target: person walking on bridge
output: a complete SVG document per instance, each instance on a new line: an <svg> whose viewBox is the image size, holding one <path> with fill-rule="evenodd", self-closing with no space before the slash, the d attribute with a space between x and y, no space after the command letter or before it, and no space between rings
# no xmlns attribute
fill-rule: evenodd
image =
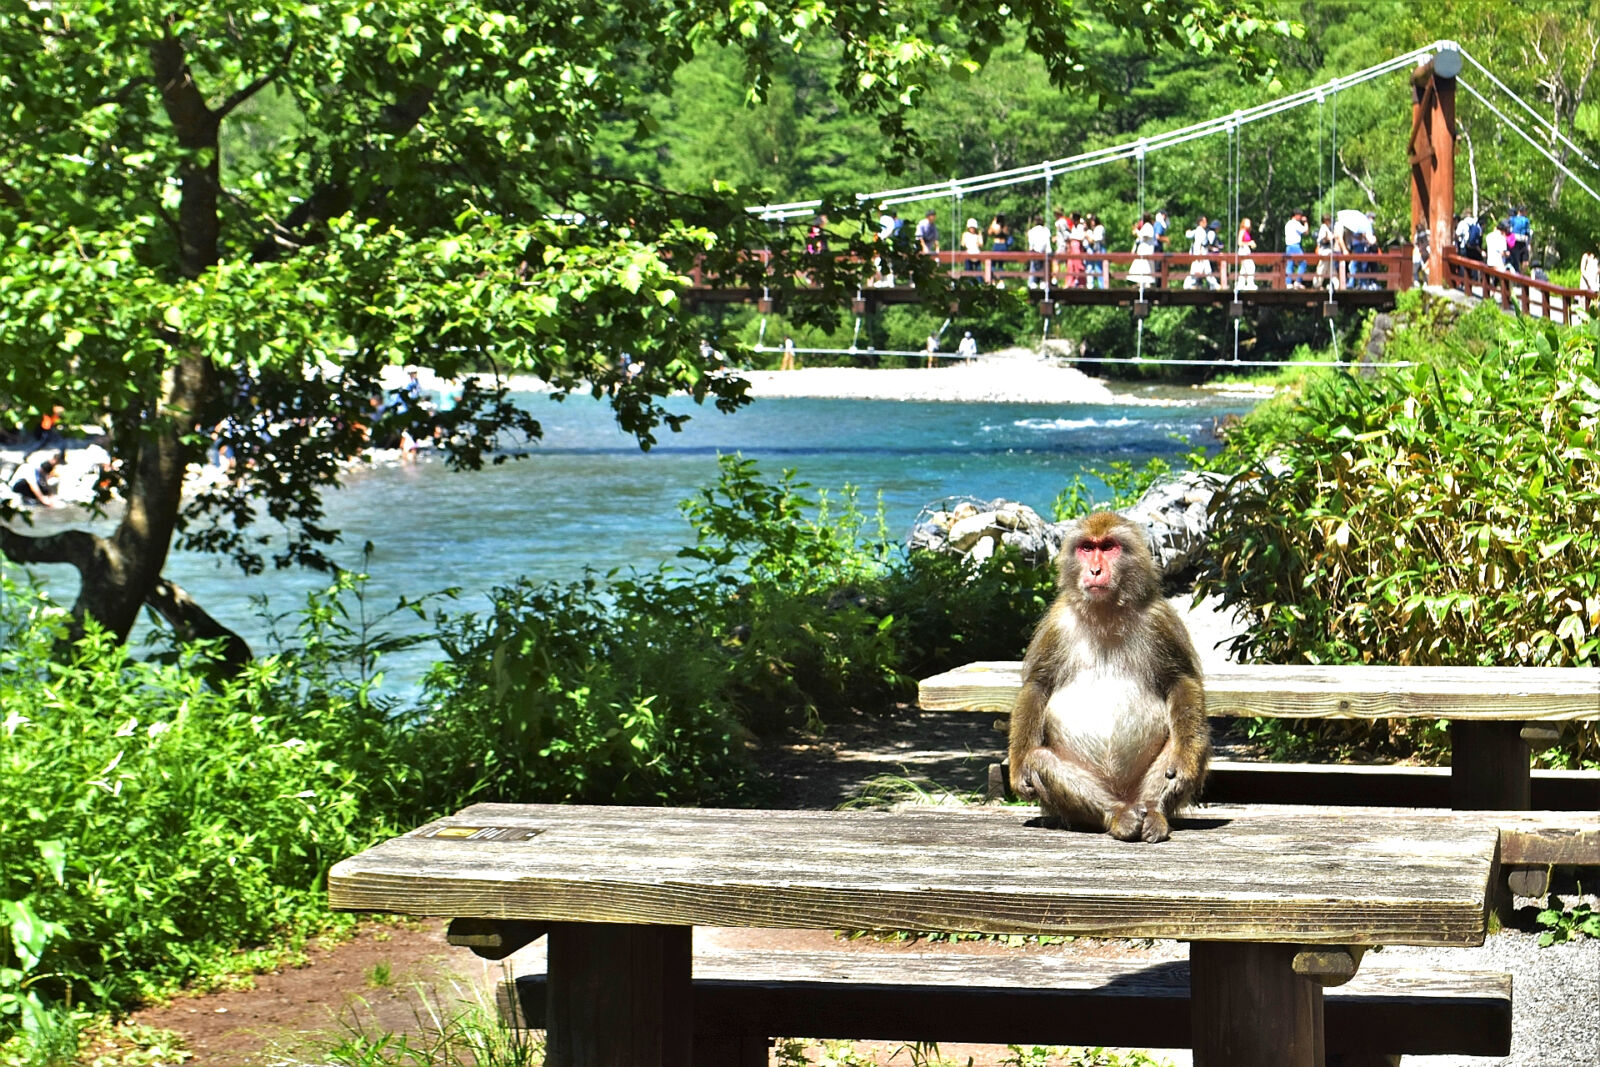
<svg viewBox="0 0 1600 1067"><path fill-rule="evenodd" d="M1127 275L1127 281L1142 287L1153 285L1155 281L1150 258L1157 250L1156 238L1153 219L1147 212L1134 226L1132 250L1136 256Z"/></svg>
<svg viewBox="0 0 1600 1067"><path fill-rule="evenodd" d="M1336 250L1336 239L1332 224L1332 216L1324 213L1315 240L1315 250L1319 258L1316 268L1316 285L1320 287L1334 277L1331 258Z"/></svg>
<svg viewBox="0 0 1600 1067"><path fill-rule="evenodd" d="M1253 235L1252 222L1247 216L1241 220L1240 227L1236 236L1236 252L1240 255L1239 266L1238 289L1256 290L1256 264L1251 255L1255 249L1257 243Z"/></svg>
<svg viewBox="0 0 1600 1067"><path fill-rule="evenodd" d="M1209 251L1211 243L1211 234L1206 216L1200 214L1194 227L1184 232L1185 236L1190 242L1190 255L1197 257L1190 262L1189 272L1183 283L1184 290L1198 288L1202 281L1210 288L1217 288L1217 282L1212 276L1212 269L1209 259L1205 258Z"/></svg>
<svg viewBox="0 0 1600 1067"><path fill-rule="evenodd" d="M983 250L983 237L979 230L977 218L969 218L966 223L966 227L960 238L960 245L963 252L970 256L978 256ZM964 271L969 272L976 272L983 269L982 261L975 258L968 258L964 264Z"/></svg>
<svg viewBox="0 0 1600 1067"><path fill-rule="evenodd" d="M1303 241L1308 230L1305 212L1296 210L1284 225L1284 251L1288 257L1298 256L1303 250ZM1306 268L1305 259L1285 258L1285 288L1302 288L1304 284L1303 274Z"/></svg>
<svg viewBox="0 0 1600 1067"><path fill-rule="evenodd" d="M922 220L918 222L915 233L919 251L928 255L936 254L940 251L938 230L936 222L936 212L930 209Z"/></svg>
<svg viewBox="0 0 1600 1067"><path fill-rule="evenodd" d="M1483 243L1486 265L1492 269L1503 270L1507 268L1508 239L1509 228L1506 222L1501 221L1491 225L1486 231Z"/></svg>
<svg viewBox="0 0 1600 1067"><path fill-rule="evenodd" d="M1107 251L1105 240L1105 227L1097 215L1091 213L1086 217L1087 251L1103 254ZM1090 288L1107 289L1106 261L1102 259L1093 259L1087 265L1087 281Z"/></svg>
<svg viewBox="0 0 1600 1067"><path fill-rule="evenodd" d="M1067 269L1068 278L1067 282L1068 288L1081 288L1084 284L1085 263L1083 256L1087 239L1087 229L1082 218L1075 211L1068 214L1069 225L1067 247L1068 260Z"/></svg>
<svg viewBox="0 0 1600 1067"><path fill-rule="evenodd" d="M1517 206L1508 221L1510 233L1515 240L1509 252L1509 260L1512 269L1525 274L1531 253L1531 221L1524 207Z"/></svg>
<svg viewBox="0 0 1600 1067"><path fill-rule="evenodd" d="M1032 224L1027 232L1027 244L1029 252L1044 257L1051 252L1051 233L1045 224L1043 216L1037 214L1032 217ZM1029 259L1028 269L1029 275L1027 284L1030 289L1039 288L1043 283L1047 259Z"/></svg>

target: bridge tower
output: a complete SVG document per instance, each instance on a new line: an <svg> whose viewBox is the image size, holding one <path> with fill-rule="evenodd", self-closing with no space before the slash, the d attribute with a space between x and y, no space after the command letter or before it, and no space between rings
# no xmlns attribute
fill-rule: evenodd
<svg viewBox="0 0 1600 1067"><path fill-rule="evenodd" d="M1413 120L1408 151L1412 174L1412 234L1426 228L1430 237L1426 281L1433 285L1446 285L1444 251L1454 250L1455 170L1456 125L1455 106L1456 78L1462 67L1462 54L1453 47L1445 47L1412 72Z"/></svg>

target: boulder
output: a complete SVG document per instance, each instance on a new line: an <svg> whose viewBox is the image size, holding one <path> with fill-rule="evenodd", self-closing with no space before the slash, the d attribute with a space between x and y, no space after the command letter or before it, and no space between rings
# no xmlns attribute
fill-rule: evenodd
<svg viewBox="0 0 1600 1067"><path fill-rule="evenodd" d="M1027 505L1002 499L955 498L923 507L908 539L911 550L932 551L979 561L990 558L1001 544L1015 547L1027 563L1039 567L1052 562L1073 522L1049 523ZM1145 529L1150 547L1165 579L1174 581L1192 569L1205 545L1210 501L1222 484L1216 477L1200 472L1186 472L1150 488L1136 504L1120 513Z"/></svg>

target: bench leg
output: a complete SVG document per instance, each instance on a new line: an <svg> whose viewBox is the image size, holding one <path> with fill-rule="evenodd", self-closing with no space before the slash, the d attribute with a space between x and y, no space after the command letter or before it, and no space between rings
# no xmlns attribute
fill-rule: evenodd
<svg viewBox="0 0 1600 1067"><path fill-rule="evenodd" d="M1197 942L1190 944L1191 1028L1195 1067L1325 1067L1323 989L1318 981L1295 974L1292 967L1297 946L1276 944Z"/></svg>
<svg viewBox="0 0 1600 1067"><path fill-rule="evenodd" d="M546 1057L547 1067L691 1067L692 1019L691 961L692 927L591 923L554 923L548 934L547 1036Z"/></svg>
<svg viewBox="0 0 1600 1067"><path fill-rule="evenodd" d="M1452 748L1451 765L1452 807L1457 810L1531 810L1531 756L1529 744L1521 735L1523 722L1451 721L1450 726Z"/></svg>

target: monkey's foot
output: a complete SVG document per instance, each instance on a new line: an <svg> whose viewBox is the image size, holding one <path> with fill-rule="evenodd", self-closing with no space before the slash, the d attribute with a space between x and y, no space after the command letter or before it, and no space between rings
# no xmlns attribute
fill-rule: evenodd
<svg viewBox="0 0 1600 1067"><path fill-rule="evenodd" d="M1144 817L1141 837L1144 842L1155 843L1167 840L1170 836L1170 826L1166 817L1160 811L1149 810Z"/></svg>
<svg viewBox="0 0 1600 1067"><path fill-rule="evenodd" d="M1111 835L1119 840L1128 841L1140 840L1142 828L1147 816L1135 806L1126 806L1118 810L1114 815L1108 828ZM1163 830L1166 820L1162 819Z"/></svg>

